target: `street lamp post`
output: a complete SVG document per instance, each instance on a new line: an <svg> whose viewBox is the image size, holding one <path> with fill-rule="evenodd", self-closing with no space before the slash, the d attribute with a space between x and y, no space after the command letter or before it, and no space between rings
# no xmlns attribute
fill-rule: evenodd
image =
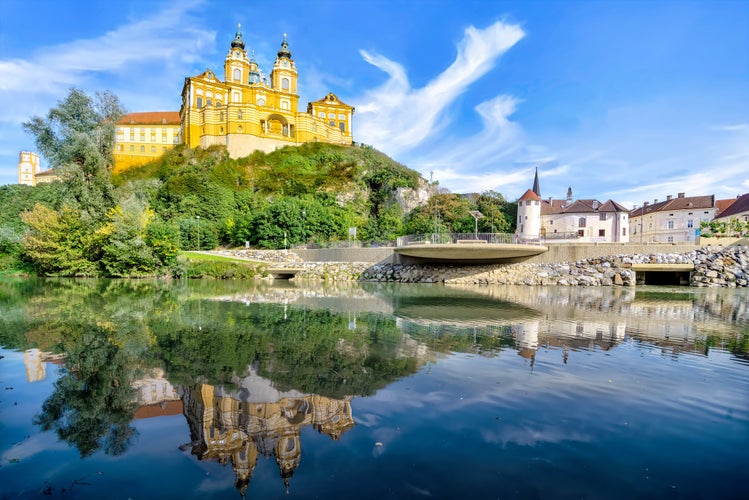
<svg viewBox="0 0 749 500"><path fill-rule="evenodd" d="M474 237L476 240L478 239L477 234L477 222L479 218L484 218L484 216L480 211L476 210L472 210L468 212L474 217L475 221L475 232Z"/></svg>
<svg viewBox="0 0 749 500"><path fill-rule="evenodd" d="M200 216L198 215L196 216L197 222L197 248L199 252L200 250Z"/></svg>

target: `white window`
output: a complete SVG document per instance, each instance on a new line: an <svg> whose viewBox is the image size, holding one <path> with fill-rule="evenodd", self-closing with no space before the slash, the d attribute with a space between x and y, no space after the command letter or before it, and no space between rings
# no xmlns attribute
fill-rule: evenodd
<svg viewBox="0 0 749 500"><path fill-rule="evenodd" d="M263 98L258 98L257 102L258 106L265 106L265 99Z"/></svg>
<svg viewBox="0 0 749 500"><path fill-rule="evenodd" d="M343 114L338 114L338 119L341 120L345 120L346 116Z"/></svg>
<svg viewBox="0 0 749 500"><path fill-rule="evenodd" d="M670 229L674 229L674 221L670 220L669 220L667 224L669 230Z"/></svg>
<svg viewBox="0 0 749 500"><path fill-rule="evenodd" d="M288 91L290 86L290 82L288 78L282 78L281 82L281 86L282 90L284 90Z"/></svg>
<svg viewBox="0 0 749 500"><path fill-rule="evenodd" d="M674 241L674 240L673 236L668 236L667 240L669 243L673 243Z"/></svg>
<svg viewBox="0 0 749 500"><path fill-rule="evenodd" d="M328 116L328 118L330 118L334 119L336 115L334 114L336 113L329 113Z"/></svg>
<svg viewBox="0 0 749 500"><path fill-rule="evenodd" d="M607 219L607 214L602 212L600 213L599 214L599 220L602 221L606 221Z"/></svg>
<svg viewBox="0 0 749 500"><path fill-rule="evenodd" d="M284 110L289 110L289 108L290 106L288 101L281 101L281 109Z"/></svg>
<svg viewBox="0 0 749 500"><path fill-rule="evenodd" d="M689 228L693 228L693 220L691 219L690 218L687 222L687 227Z"/></svg>
<svg viewBox="0 0 749 500"><path fill-rule="evenodd" d="M235 81L240 81L241 79L241 70L237 68L235 68L233 73L233 77Z"/></svg>
<svg viewBox="0 0 749 500"><path fill-rule="evenodd" d="M319 117L324 118L325 118L326 114L325 116L325 112L319 112Z"/></svg>

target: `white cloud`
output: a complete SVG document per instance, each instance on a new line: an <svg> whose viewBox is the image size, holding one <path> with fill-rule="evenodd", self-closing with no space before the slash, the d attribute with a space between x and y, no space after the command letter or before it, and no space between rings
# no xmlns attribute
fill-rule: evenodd
<svg viewBox="0 0 749 500"><path fill-rule="evenodd" d="M55 46L41 48L27 59L12 58L0 61L0 73L4 74L0 82L0 105L4 110L2 121L17 123L27 120L30 115L40 113L62 97L71 86L84 86L91 79L106 74L110 75L127 72L134 72L129 85L138 81L138 67L151 69L160 67L163 71L178 61L186 65L194 62L196 55L215 42L215 33L195 26L190 16L191 10L202 1L176 3L148 18L124 25L95 38L75 41Z"/></svg>
<svg viewBox="0 0 749 500"><path fill-rule="evenodd" d="M519 41L525 35L519 26L497 22L484 29L470 27L466 29L463 40L459 43L456 59L449 67L425 86L419 89L412 89L404 67L382 55L361 51L362 58L388 74L389 78L384 84L358 99L357 112L359 117L358 136L361 142L371 144L392 155L419 145L441 126L438 119L444 114L445 109L473 83L493 68L497 58ZM499 110L481 108L478 112L491 114ZM493 103L501 108L502 103Z"/></svg>
<svg viewBox="0 0 749 500"><path fill-rule="evenodd" d="M749 131L749 123L738 123L740 124L723 125L719 125L714 127L715 130L729 132L734 132Z"/></svg>

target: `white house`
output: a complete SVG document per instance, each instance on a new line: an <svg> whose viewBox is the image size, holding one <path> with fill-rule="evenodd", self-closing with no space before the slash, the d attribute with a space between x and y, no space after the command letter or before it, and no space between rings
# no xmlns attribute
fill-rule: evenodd
<svg viewBox="0 0 749 500"><path fill-rule="evenodd" d="M711 221L715 215L716 211L715 199L714 195L686 197L684 193L678 193L677 197L667 196L666 200L660 202L656 198L653 203L645 202L642 207L633 209L629 214L633 242L688 243L694 242L699 230L701 221Z"/></svg>
<svg viewBox="0 0 749 500"><path fill-rule="evenodd" d="M572 188L568 188L566 200L550 198L546 200L541 199L537 170L536 170L533 187L525 192L518 200L518 218L517 223L518 235L521 240L531 240L542 239L546 241L607 242L629 242L629 213L626 208L610 199L603 203L595 199L572 200Z"/></svg>

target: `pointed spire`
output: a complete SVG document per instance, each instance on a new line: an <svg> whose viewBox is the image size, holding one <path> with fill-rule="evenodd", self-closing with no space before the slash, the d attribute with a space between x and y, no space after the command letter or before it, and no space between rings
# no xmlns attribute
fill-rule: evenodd
<svg viewBox="0 0 749 500"><path fill-rule="evenodd" d="M288 47L287 36L286 32L285 34L284 32L283 41L281 45L281 50L277 53L277 57L279 58L284 57L290 59L291 59L291 54Z"/></svg>
<svg viewBox="0 0 749 500"><path fill-rule="evenodd" d="M536 195L540 197L541 196L540 191L539 181L538 174L538 167L536 167L535 170L535 176L532 190Z"/></svg>

